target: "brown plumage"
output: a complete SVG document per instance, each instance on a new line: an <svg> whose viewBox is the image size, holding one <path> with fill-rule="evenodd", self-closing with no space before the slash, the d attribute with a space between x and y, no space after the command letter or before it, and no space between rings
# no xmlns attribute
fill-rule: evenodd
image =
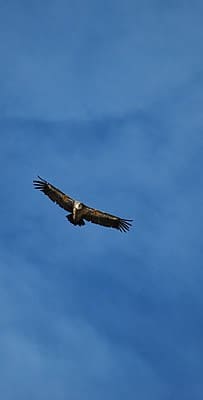
<svg viewBox="0 0 203 400"><path fill-rule="evenodd" d="M89 207L82 203L78 201L73 199L45 180L38 176L39 180L34 180L33 183L35 188L41 191L46 195L54 202L67 211L71 213L66 216L72 224L81 226L85 224L84 220L89 221L93 223L105 226L114 228L124 232L128 231L131 225L132 220L124 219L102 211Z"/></svg>

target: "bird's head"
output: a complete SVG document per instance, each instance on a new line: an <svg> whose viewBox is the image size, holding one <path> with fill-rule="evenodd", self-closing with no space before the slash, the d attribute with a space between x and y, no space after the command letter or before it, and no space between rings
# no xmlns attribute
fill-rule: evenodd
<svg viewBox="0 0 203 400"><path fill-rule="evenodd" d="M83 204L79 201L75 201L74 204L74 208L77 210L81 210L83 208Z"/></svg>

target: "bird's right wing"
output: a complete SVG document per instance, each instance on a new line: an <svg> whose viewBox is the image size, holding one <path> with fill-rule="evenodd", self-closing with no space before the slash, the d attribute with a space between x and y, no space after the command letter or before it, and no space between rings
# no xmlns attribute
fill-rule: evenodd
<svg viewBox="0 0 203 400"><path fill-rule="evenodd" d="M126 219L121 218L111 214L104 212L100 210L94 209L85 205L84 205L82 217L86 220L96 224L102 225L108 227L114 228L119 230L122 232L126 232L130 229L132 220Z"/></svg>
<svg viewBox="0 0 203 400"><path fill-rule="evenodd" d="M54 202L67 211L72 212L74 200L70 197L68 196L48 182L38 176L39 180L34 180L33 183L35 188L41 191L46 195Z"/></svg>

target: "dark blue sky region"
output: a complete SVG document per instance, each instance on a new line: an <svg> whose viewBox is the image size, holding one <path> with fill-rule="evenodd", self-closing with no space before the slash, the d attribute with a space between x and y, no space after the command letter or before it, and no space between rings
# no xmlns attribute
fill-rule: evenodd
<svg viewBox="0 0 203 400"><path fill-rule="evenodd" d="M104 400L138 399L143 400L201 400L203 396L203 281L202 244L203 196L202 181L203 159L203 46L203 1L113 1L24 1L0 0L1 47L0 80L1 217L0 234L0 320L1 324L0 339L0 393L3 400ZM32 188L32 181L39 174L70 195L94 207L134 220L133 228L126 234L87 223L83 228L71 226L65 218L65 212Z"/></svg>

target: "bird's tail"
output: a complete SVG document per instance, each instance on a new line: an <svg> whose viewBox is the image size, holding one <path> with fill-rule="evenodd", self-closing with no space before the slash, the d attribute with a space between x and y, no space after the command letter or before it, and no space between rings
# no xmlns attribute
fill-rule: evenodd
<svg viewBox="0 0 203 400"><path fill-rule="evenodd" d="M85 224L84 220L82 219L78 220L80 221L75 222L73 219L73 214L69 214L67 215L66 216L66 217L70 223L72 223L74 225L84 226Z"/></svg>

